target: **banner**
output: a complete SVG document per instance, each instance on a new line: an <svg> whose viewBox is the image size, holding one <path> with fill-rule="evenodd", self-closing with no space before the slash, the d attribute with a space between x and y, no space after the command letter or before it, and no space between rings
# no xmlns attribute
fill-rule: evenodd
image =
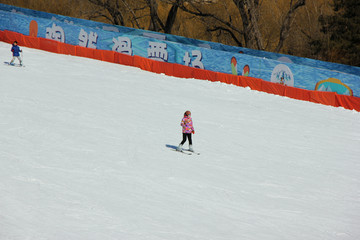
<svg viewBox="0 0 360 240"><path fill-rule="evenodd" d="M39 37L54 40L59 42L91 49L98 49L111 51L132 56L137 56L162 62L178 64L194 68L208 70L220 73L225 73L240 76L248 76L284 86L324 92L334 92L341 95L354 96L360 97L360 68L310 59L242 48L166 34L118 26L42 12L0 4L0 30L6 30L23 34L34 38Z"/></svg>

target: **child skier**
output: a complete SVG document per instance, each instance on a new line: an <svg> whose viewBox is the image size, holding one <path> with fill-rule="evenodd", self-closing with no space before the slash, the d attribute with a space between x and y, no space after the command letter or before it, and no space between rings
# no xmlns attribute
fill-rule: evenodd
<svg viewBox="0 0 360 240"><path fill-rule="evenodd" d="M182 141L179 145L177 149L177 151L182 151L182 147L183 145L186 141L187 138L189 142L189 151L193 152L192 141L191 134L195 134L195 133L191 116L191 112L190 111L186 111L184 114L184 116L181 122L183 136L183 140Z"/></svg>
<svg viewBox="0 0 360 240"><path fill-rule="evenodd" d="M22 61L20 56L20 52L22 52L17 44L17 41L14 41L14 44L13 42L11 50L13 53L13 57L10 63L10 65L14 65L15 58L17 58L20 64L21 67L22 65Z"/></svg>

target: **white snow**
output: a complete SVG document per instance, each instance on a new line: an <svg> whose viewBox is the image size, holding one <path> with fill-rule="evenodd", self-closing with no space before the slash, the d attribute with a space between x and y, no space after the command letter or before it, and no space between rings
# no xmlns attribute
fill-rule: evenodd
<svg viewBox="0 0 360 240"><path fill-rule="evenodd" d="M192 79L182 79L146 72L135 68L88 59L23 48L25 69L0 64L0 240L108 240L112 239L131 240L307 240L360 239L360 112L353 111L300 101L224 84ZM185 110L191 110L196 132L193 136L194 147L201 155L185 155L171 150L164 145L178 145L181 140L180 122ZM0 55L3 62L11 59L10 44L0 42Z"/></svg>

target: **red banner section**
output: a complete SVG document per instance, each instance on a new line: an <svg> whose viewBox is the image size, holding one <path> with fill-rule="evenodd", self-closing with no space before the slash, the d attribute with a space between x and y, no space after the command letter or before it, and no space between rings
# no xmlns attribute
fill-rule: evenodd
<svg viewBox="0 0 360 240"><path fill-rule="evenodd" d="M346 95L339 95L334 92L326 92L305 90L300 88L290 87L262 80L257 78L238 76L190 67L178 64L156 61L146 58L138 56L131 56L111 51L94 49L76 46L47 39L28 36L23 35L18 33L5 30L0 32L0 41L11 43L17 41L19 45L43 50L55 53L64 54L89 58L125 65L138 67L138 68L156 73L163 73L170 76L185 78L192 78L213 81L218 81L243 87L249 87L254 90L261 91L300 100L338 107L342 107L346 109L355 110L360 112L360 98Z"/></svg>

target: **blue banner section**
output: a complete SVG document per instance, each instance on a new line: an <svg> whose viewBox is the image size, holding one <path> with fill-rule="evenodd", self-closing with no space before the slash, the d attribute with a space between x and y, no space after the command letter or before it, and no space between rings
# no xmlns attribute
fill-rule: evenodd
<svg viewBox="0 0 360 240"><path fill-rule="evenodd" d="M360 68L351 66L286 55L231 46L172 35L118 26L42 12L0 4L0 30L7 30L17 32L22 34L51 39L70 44L91 48L115 51L130 55L136 55L160 61L170 62L213 71L253 77L289 86L310 90L328 91L360 97Z"/></svg>

